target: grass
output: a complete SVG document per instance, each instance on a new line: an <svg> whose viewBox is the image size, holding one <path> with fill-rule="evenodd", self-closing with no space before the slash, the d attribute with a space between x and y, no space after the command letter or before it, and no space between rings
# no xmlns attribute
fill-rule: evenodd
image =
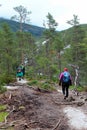
<svg viewBox="0 0 87 130"><path fill-rule="evenodd" d="M46 80L48 81L43 81L43 82L39 80L40 81L36 80L33 80L27 83L29 84L27 85L34 86L32 87L36 86L42 89L47 90L55 90L55 88L51 82L52 81Z"/></svg>
<svg viewBox="0 0 87 130"><path fill-rule="evenodd" d="M0 122L2 122L6 119L5 118L8 114L8 112L0 112Z"/></svg>
<svg viewBox="0 0 87 130"><path fill-rule="evenodd" d="M5 111L7 107L6 105L0 105L0 112L1 110L0 115L0 122L2 122L6 119L5 118L9 113Z"/></svg>
<svg viewBox="0 0 87 130"><path fill-rule="evenodd" d="M6 88L0 84L0 93L4 93L6 90L7 92L7 88Z"/></svg>
<svg viewBox="0 0 87 130"><path fill-rule="evenodd" d="M75 86L77 87L74 86L70 86L71 91L72 90L75 89L80 92L84 91L87 92L87 87Z"/></svg>
<svg viewBox="0 0 87 130"><path fill-rule="evenodd" d="M34 85L38 85L38 80L33 80L29 82L28 81L28 85L32 85L30 86Z"/></svg>
<svg viewBox="0 0 87 130"><path fill-rule="evenodd" d="M0 111L5 110L7 106L5 105L0 105Z"/></svg>
<svg viewBox="0 0 87 130"><path fill-rule="evenodd" d="M40 88L41 88L45 90L51 90L51 91L56 89L49 83L45 82L40 84Z"/></svg>

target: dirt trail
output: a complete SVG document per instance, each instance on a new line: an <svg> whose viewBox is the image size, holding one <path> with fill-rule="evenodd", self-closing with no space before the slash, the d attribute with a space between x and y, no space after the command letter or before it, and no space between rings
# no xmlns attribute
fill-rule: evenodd
<svg viewBox="0 0 87 130"><path fill-rule="evenodd" d="M87 100L86 102L87 97L87 93L80 93L79 96L77 96L72 92L70 92L70 97L66 100L64 100L61 92L61 88L59 87L58 86L57 91L50 92L42 91L37 88L32 87L28 86L23 80L20 82L15 83L15 85L9 87L18 87L17 89L11 90L9 89L5 94L1 96L0 100L0 104L8 104L8 106L7 110L11 111L10 112L9 116L7 118L7 125L6 123L3 127L7 129L7 130L87 130L87 114L86 110L87 106ZM9 127L11 124L11 129ZM7 126L8 124L8 128ZM1 130L1 126L0 128Z"/></svg>

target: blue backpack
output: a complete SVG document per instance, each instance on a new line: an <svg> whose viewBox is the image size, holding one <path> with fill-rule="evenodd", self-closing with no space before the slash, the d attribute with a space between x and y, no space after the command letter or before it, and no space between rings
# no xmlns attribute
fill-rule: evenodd
<svg viewBox="0 0 87 130"><path fill-rule="evenodd" d="M63 76L62 81L66 83L70 81L70 76L69 72L65 71L63 74Z"/></svg>

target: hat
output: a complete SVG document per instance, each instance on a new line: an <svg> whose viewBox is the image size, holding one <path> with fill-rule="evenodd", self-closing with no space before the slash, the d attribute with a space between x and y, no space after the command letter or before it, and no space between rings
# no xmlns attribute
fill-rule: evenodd
<svg viewBox="0 0 87 130"><path fill-rule="evenodd" d="M68 69L66 68L64 68L64 71L68 71Z"/></svg>

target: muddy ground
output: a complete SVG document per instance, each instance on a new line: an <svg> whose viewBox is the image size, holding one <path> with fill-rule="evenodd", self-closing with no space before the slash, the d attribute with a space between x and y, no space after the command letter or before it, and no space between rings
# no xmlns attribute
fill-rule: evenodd
<svg viewBox="0 0 87 130"><path fill-rule="evenodd" d="M64 112L64 108L69 107L74 107L78 109L82 109L86 114L87 104L87 93L79 93L79 95L75 94L75 93L70 91L69 99L65 100L63 98L62 92L58 91L57 90L62 90L60 89L62 88L57 86L56 90L57 89L56 91L50 92L51 91L44 91L37 88L31 87L26 84L18 84L16 83L17 86L19 86L19 88L15 90L9 90L2 95L0 97L0 104L8 104L6 112L7 110L9 113L10 114L6 117L5 122L1 123L0 124L0 130L4 129L5 130L76 130L78 129L69 124L68 120L69 120L65 113ZM86 128L81 128L81 130L87 130Z"/></svg>

